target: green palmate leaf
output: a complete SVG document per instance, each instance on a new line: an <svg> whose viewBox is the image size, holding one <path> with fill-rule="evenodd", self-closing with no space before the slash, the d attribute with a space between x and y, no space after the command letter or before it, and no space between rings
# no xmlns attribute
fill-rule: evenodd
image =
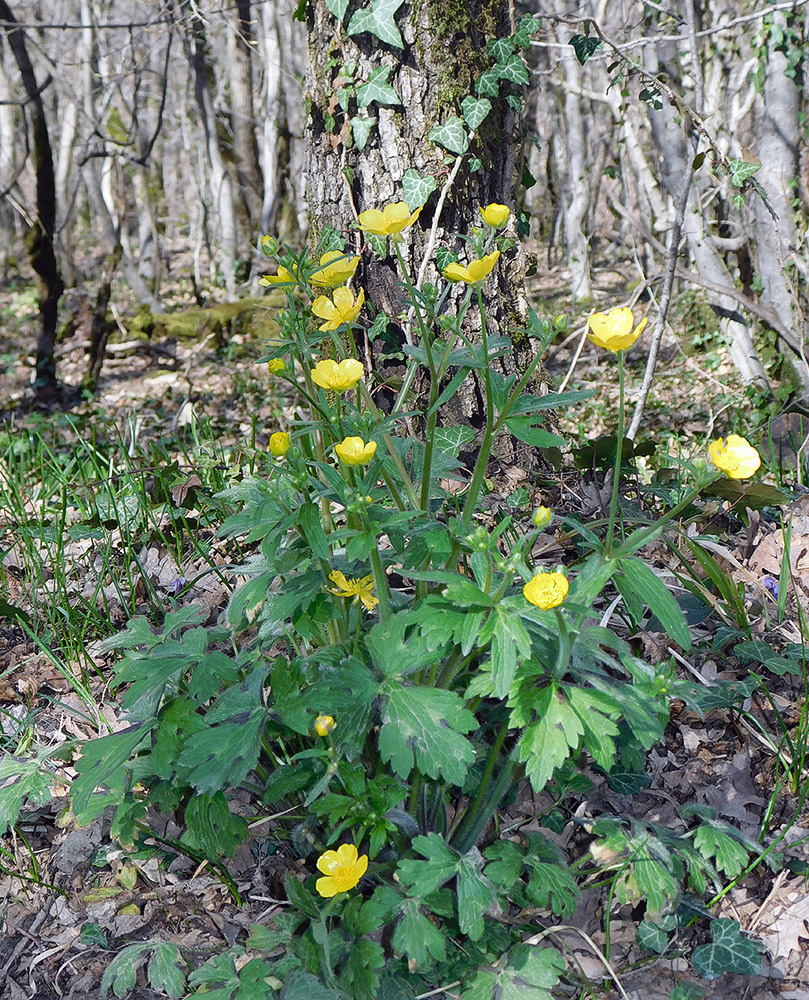
<svg viewBox="0 0 809 1000"><path fill-rule="evenodd" d="M500 78L497 68L491 68L482 73L475 83L475 87L476 93L482 97L491 97L496 98L499 96Z"/></svg>
<svg viewBox="0 0 809 1000"><path fill-rule="evenodd" d="M347 31L350 36L365 32L369 32L385 43L403 50L404 45L402 37L394 20L394 16L405 0L372 0L371 7L355 11L349 23Z"/></svg>
<svg viewBox="0 0 809 1000"><path fill-rule="evenodd" d="M113 960L104 972L101 982L101 996L106 997L111 989L116 997L124 998L134 989L137 959L153 945L149 940L125 947Z"/></svg>
<svg viewBox="0 0 809 1000"><path fill-rule="evenodd" d="M0 759L0 817L0 837L16 822L23 804L27 800L39 805L47 802L50 798L51 775L43 765L43 754L29 758L20 758L9 754Z"/></svg>
<svg viewBox="0 0 809 1000"><path fill-rule="evenodd" d="M340 977L340 985L346 990L346 994L354 1000L377 1000L380 978L376 971L383 968L385 963L385 952L379 943L365 939L353 941L348 953L348 958ZM309 994L309 1000L321 995L319 991Z"/></svg>
<svg viewBox="0 0 809 1000"><path fill-rule="evenodd" d="M733 920L724 918L711 921L710 925L713 943L700 946L693 952L691 960L697 974L710 981L727 972L743 975L757 975L761 969L761 956L757 943L741 934L739 924Z"/></svg>
<svg viewBox="0 0 809 1000"><path fill-rule="evenodd" d="M178 947L167 942L160 942L155 945L153 954L147 968L147 973L150 984L157 990L176 1000L186 995L186 977L181 967L185 964Z"/></svg>
<svg viewBox="0 0 809 1000"><path fill-rule="evenodd" d="M740 158L735 158L730 161L728 166L732 185L736 187L742 187L747 179L753 176L761 167L761 163L748 162Z"/></svg>
<svg viewBox="0 0 809 1000"><path fill-rule="evenodd" d="M570 39L569 44L573 46L577 57L580 63L584 65L593 54L596 51L602 48L602 44L598 37L577 34Z"/></svg>
<svg viewBox="0 0 809 1000"><path fill-rule="evenodd" d="M539 907L551 909L553 913L563 918L569 917L573 912L579 898L579 891L575 881L569 873L559 865L544 861L535 860L529 855L526 859L526 863L530 870L529 894Z"/></svg>
<svg viewBox="0 0 809 1000"><path fill-rule="evenodd" d="M355 145L361 153L367 144L372 130L376 123L376 118L354 116L351 120L352 133Z"/></svg>
<svg viewBox="0 0 809 1000"><path fill-rule="evenodd" d="M509 608L499 605L494 608L493 616L495 621L491 645L491 668L493 691L496 698L505 698L511 687L517 667L518 657L529 657L531 652L531 643L529 635L519 619Z"/></svg>
<svg viewBox="0 0 809 1000"><path fill-rule="evenodd" d="M716 867L731 879L737 878L748 863L748 852L738 841L711 823L703 823L696 831L694 838L694 845L705 858L715 858Z"/></svg>
<svg viewBox="0 0 809 1000"><path fill-rule="evenodd" d="M689 627L681 608L671 593L657 576L644 562L636 558L629 558L620 560L620 570L624 577L629 588L633 591L637 598L647 604L671 638L684 649L691 649L691 640Z"/></svg>
<svg viewBox="0 0 809 1000"><path fill-rule="evenodd" d="M535 791L540 792L551 777L556 767L560 766L579 745L584 729L578 715L562 697L556 684L550 684L539 692L532 707L536 719L527 726L519 744L519 759L526 764L526 772Z"/></svg>
<svg viewBox="0 0 809 1000"><path fill-rule="evenodd" d="M390 761L394 772L405 779L416 765L423 774L433 778L441 777L455 784L463 784L468 768L474 759L474 750L463 734L478 728L475 716L465 708L462 698L454 692L427 688L407 688L395 682L388 681L382 689L387 698L383 711L383 723L379 738L379 748L383 761Z"/></svg>
<svg viewBox="0 0 809 1000"><path fill-rule="evenodd" d="M458 859L457 894L458 920L461 932L468 935L471 940L476 941L482 937L484 930L483 916L496 902L494 887L491 882L480 870L481 856L477 849Z"/></svg>
<svg viewBox="0 0 809 1000"><path fill-rule="evenodd" d="M528 85L530 78L528 69L522 57L518 54L513 54L503 63L498 64L497 70L501 79L516 85L521 86Z"/></svg>
<svg viewBox="0 0 809 1000"><path fill-rule="evenodd" d="M266 716L265 709L258 708L232 721L213 726L192 735L187 742L178 760L179 765L190 768L189 782L200 792L213 792L230 787L237 787L256 764L260 750L260 738Z"/></svg>
<svg viewBox="0 0 809 1000"><path fill-rule="evenodd" d="M371 70L367 82L357 86L356 91L357 104L360 109L365 108L373 102L385 106L393 106L401 104L397 94L393 87L387 82L391 72L391 66L383 65Z"/></svg>
<svg viewBox="0 0 809 1000"><path fill-rule="evenodd" d="M563 438L547 430L543 423L535 416L511 416L504 422L511 433L520 440L535 447L545 448L550 447L563 447L566 443Z"/></svg>
<svg viewBox="0 0 809 1000"><path fill-rule="evenodd" d="M469 139L462 120L456 116L453 116L443 124L432 129L429 134L429 139L456 155L461 155L468 149Z"/></svg>
<svg viewBox="0 0 809 1000"><path fill-rule="evenodd" d="M403 197L410 211L413 212L425 204L430 195L436 189L436 181L430 174L422 177L414 168L410 168L403 174L402 181Z"/></svg>
<svg viewBox="0 0 809 1000"><path fill-rule="evenodd" d="M195 795L190 798L185 811L186 833L182 840L198 848L210 859L217 860L223 856L233 857L240 844L247 838L247 824L245 818L232 814L223 793L219 791L212 795Z"/></svg>
<svg viewBox="0 0 809 1000"><path fill-rule="evenodd" d="M366 644L376 666L387 676L393 678L401 678L436 662L436 647L420 633L417 619L413 614L400 613L391 616L387 623L379 623L373 627L366 639Z"/></svg>
<svg viewBox="0 0 809 1000"><path fill-rule="evenodd" d="M320 559L327 561L331 558L331 553L326 535L322 525L320 508L312 503L302 505L299 511L299 522L304 532L307 543L316 556Z"/></svg>
<svg viewBox="0 0 809 1000"><path fill-rule="evenodd" d="M514 44L512 40L506 37L490 40L487 44L487 53L498 63L503 63L509 58L514 51Z"/></svg>
<svg viewBox="0 0 809 1000"><path fill-rule="evenodd" d="M467 95L461 103L461 107L464 119L467 125L471 131L476 131L491 111L492 106L490 101L484 97L476 98L471 95Z"/></svg>
<svg viewBox="0 0 809 1000"><path fill-rule="evenodd" d="M573 710L579 718L584 729L586 747L597 763L605 770L609 770L614 762L616 751L615 741L619 734L619 728L613 720L621 715L620 709L615 700L605 694L595 690L570 686L566 686L563 690Z"/></svg>
<svg viewBox="0 0 809 1000"><path fill-rule="evenodd" d="M122 800L126 774L126 765L136 750L146 739L156 723L137 724L119 732L83 744L81 757L75 766L78 774L72 785L73 811L77 821L81 825L89 822L108 805ZM110 790L94 795L97 788Z"/></svg>
<svg viewBox="0 0 809 1000"><path fill-rule="evenodd" d="M299 970L293 973L286 982L282 993L284 1000L330 1000L348 1000L345 994L340 991L324 987L321 981L310 973ZM242 993L242 988L233 1000L257 1000L270 1000L273 994L266 984L261 984L265 992L248 995ZM270 966L262 962L264 977L271 975L272 971ZM240 980L243 984L245 975L244 970L240 973ZM259 961L253 960L254 964Z"/></svg>
<svg viewBox="0 0 809 1000"><path fill-rule="evenodd" d="M325 0L326 7L337 19L342 25L349 5L349 0Z"/></svg>
<svg viewBox="0 0 809 1000"><path fill-rule="evenodd" d="M444 961L446 957L446 947L444 935L421 911L418 899L403 900L401 908L401 917L395 928L392 941L394 950L399 953L407 955L416 967L423 968L430 964L430 956L437 961Z"/></svg>
<svg viewBox="0 0 809 1000"><path fill-rule="evenodd" d="M459 867L459 857L438 834L431 833L425 836L418 836L413 839L411 847L428 860L422 861L415 859L404 859L399 862L397 872L399 882L408 887L408 895L422 898L431 894L455 876Z"/></svg>
<svg viewBox="0 0 809 1000"><path fill-rule="evenodd" d="M465 991L460 995L462 1000L552 1000L552 991L559 982L565 971L564 959L555 949L537 947L529 945L518 945L509 952L507 962L501 964L499 969L489 967L478 971Z"/></svg>

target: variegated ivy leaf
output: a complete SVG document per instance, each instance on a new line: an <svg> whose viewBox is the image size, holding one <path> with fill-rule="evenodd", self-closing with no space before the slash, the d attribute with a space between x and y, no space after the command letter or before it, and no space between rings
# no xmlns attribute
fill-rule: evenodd
<svg viewBox="0 0 809 1000"><path fill-rule="evenodd" d="M358 10L353 14L347 29L348 35L355 35L364 32L372 33L383 42L401 49L405 48L403 40L394 19L395 14L405 0L372 0L370 8Z"/></svg>
<svg viewBox="0 0 809 1000"><path fill-rule="evenodd" d="M362 153L367 143L372 129L376 123L376 119L368 117L364 117L354 116L351 120L352 134L356 148Z"/></svg>
<svg viewBox="0 0 809 1000"><path fill-rule="evenodd" d="M491 111L492 105L490 101L484 97L479 99L469 95L462 100L461 105L464 119L471 131L476 131Z"/></svg>
<svg viewBox="0 0 809 1000"><path fill-rule="evenodd" d="M526 65L522 57L517 54L513 54L505 61L498 64L498 73L500 78L516 85L527 85L529 82L529 73Z"/></svg>
<svg viewBox="0 0 809 1000"><path fill-rule="evenodd" d="M349 4L349 0L325 0L326 7L337 19L341 24L343 21Z"/></svg>
<svg viewBox="0 0 809 1000"><path fill-rule="evenodd" d="M470 158L468 165L470 173L475 173L481 169L483 165L481 160L477 158Z"/></svg>
<svg viewBox="0 0 809 1000"><path fill-rule="evenodd" d="M403 198L411 212L425 204L430 195L436 189L436 181L431 175L421 177L415 169L409 168L402 177Z"/></svg>
<svg viewBox="0 0 809 1000"><path fill-rule="evenodd" d="M497 68L492 68L483 72L479 78L475 81L475 90L479 95L487 97L498 97L499 93L499 73Z"/></svg>
<svg viewBox="0 0 809 1000"><path fill-rule="evenodd" d="M387 82L391 71L391 66L383 65L372 70L366 83L357 86L356 91L357 104L359 108L365 108L373 102L385 106L400 105L401 103L393 87Z"/></svg>
<svg viewBox="0 0 809 1000"><path fill-rule="evenodd" d="M514 42L509 38L497 38L489 41L487 45L487 53L498 63L504 63L511 55L514 51Z"/></svg>
<svg viewBox="0 0 809 1000"><path fill-rule="evenodd" d="M469 142L468 135L460 118L453 116L442 125L432 129L429 134L429 139L456 155L461 155L467 150Z"/></svg>

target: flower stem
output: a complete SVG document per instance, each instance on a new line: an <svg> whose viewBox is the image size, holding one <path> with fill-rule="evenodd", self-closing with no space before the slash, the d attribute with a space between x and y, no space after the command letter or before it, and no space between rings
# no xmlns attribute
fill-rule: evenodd
<svg viewBox="0 0 809 1000"><path fill-rule="evenodd" d="M384 571L378 548L375 544L370 553L370 558L373 575L379 602L380 617L383 622L389 619L391 611L387 576Z"/></svg>
<svg viewBox="0 0 809 1000"><path fill-rule="evenodd" d="M615 463L607 533L605 545L605 555L607 559L611 558L611 553L617 509L620 480L624 423L624 351L618 351L619 395L618 427L615 454Z"/></svg>
<svg viewBox="0 0 809 1000"><path fill-rule="evenodd" d="M482 377L484 384L486 400L486 421L484 435L475 468L472 481L469 488L461 518L462 522L468 524L474 512L478 495L486 473L494 436L494 407L488 356L488 344L486 322L481 289L478 285L477 292L477 298L481 321L481 333L483 361Z"/></svg>

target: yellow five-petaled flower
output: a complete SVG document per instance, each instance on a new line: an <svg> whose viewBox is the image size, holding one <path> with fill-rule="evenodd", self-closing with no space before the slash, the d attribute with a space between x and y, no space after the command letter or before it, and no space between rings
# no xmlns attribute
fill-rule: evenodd
<svg viewBox="0 0 809 1000"><path fill-rule="evenodd" d="M276 275L268 275L262 276L259 280L259 284L266 286L281 284L296 284L296 278L297 268L294 264L292 271L283 266L279 266Z"/></svg>
<svg viewBox="0 0 809 1000"><path fill-rule="evenodd" d="M634 318L632 310L627 307L619 307L611 310L607 313L595 313L590 317L588 323L589 327L588 338L598 346L614 352L627 349L632 346L642 333L647 323L646 316L633 328Z"/></svg>
<svg viewBox="0 0 809 1000"><path fill-rule="evenodd" d="M375 454L377 443L373 441L366 443L361 437L347 437L335 446L335 451L340 460L345 464L351 466L357 466L369 463Z"/></svg>
<svg viewBox="0 0 809 1000"><path fill-rule="evenodd" d="M373 585L373 576L369 575L360 579L349 579L340 570L334 570L329 575L329 579L337 586L333 588L328 588L330 593L340 597L353 598L360 601L367 611L372 611L380 601L372 595Z"/></svg>
<svg viewBox="0 0 809 1000"><path fill-rule="evenodd" d="M311 276L310 282L313 286L333 288L346 283L356 270L360 260L359 256L350 257L337 250L332 250L321 256L318 267Z"/></svg>
<svg viewBox="0 0 809 1000"><path fill-rule="evenodd" d="M710 443L709 452L712 463L729 477L735 479L745 479L753 476L761 464L761 458L756 449L744 438L735 434L731 434L726 438L720 438Z"/></svg>
<svg viewBox="0 0 809 1000"><path fill-rule="evenodd" d="M340 393L353 388L364 375L363 365L357 359L349 358L338 363L332 359L325 359L318 362L312 370L312 380L320 387Z"/></svg>
<svg viewBox="0 0 809 1000"><path fill-rule="evenodd" d="M488 276L494 267L500 255L500 249L495 250L479 259L473 260L466 267L455 263L449 264L442 272L444 277L451 282L461 282L471 285L481 282Z"/></svg>
<svg viewBox="0 0 809 1000"><path fill-rule="evenodd" d="M539 506L534 512L532 519L534 525L539 529L543 529L549 526L553 520L553 513L551 509L545 506Z"/></svg>
<svg viewBox="0 0 809 1000"><path fill-rule="evenodd" d="M523 592L525 599L530 603L544 610L549 610L558 606L564 601L569 589L569 583L564 574L559 572L544 572L536 575L524 585Z"/></svg>
<svg viewBox="0 0 809 1000"><path fill-rule="evenodd" d="M326 321L318 328L322 331L336 330L343 324L351 324L356 320L365 300L364 292L361 288L356 298L350 290L344 286L335 289L331 300L326 296L318 296L312 304L312 311L318 317Z"/></svg>
<svg viewBox="0 0 809 1000"><path fill-rule="evenodd" d="M412 212L405 201L387 205L383 210L371 209L362 212L358 217L358 226L363 231L378 236L390 236L400 232L414 223L418 218L421 211L421 207Z"/></svg>
<svg viewBox="0 0 809 1000"><path fill-rule="evenodd" d="M368 868L368 855L358 856L358 850L354 844L343 844L335 850L327 850L317 859L317 867L324 877L319 878L316 883L316 890L323 898L329 898L352 889L356 886Z"/></svg>
<svg viewBox="0 0 809 1000"><path fill-rule="evenodd" d="M480 211L485 223L489 226L495 229L501 229L506 225L510 216L510 211L507 206L497 203L492 203L485 207L480 207Z"/></svg>

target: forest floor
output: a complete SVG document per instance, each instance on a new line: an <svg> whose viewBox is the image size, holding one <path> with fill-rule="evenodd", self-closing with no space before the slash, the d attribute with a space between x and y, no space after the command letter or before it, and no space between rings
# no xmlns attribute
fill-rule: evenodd
<svg viewBox="0 0 809 1000"><path fill-rule="evenodd" d="M50 804L27 814L2 844L0 859L0 998L95 998L104 970L122 946L151 938L175 942L195 965L234 944L253 923L267 923L282 904L281 875L297 862L278 849L267 824L255 823L251 838L227 864L243 903L238 907L214 872L177 855L167 866L155 840L152 853L133 858L110 841L108 820L77 828L57 786ZM57 452L79 434L131 441L166 440L177 457L176 489L190 490L197 471L182 455L206 453L195 432L205 421L220 450L207 458L245 464L250 448L263 449L291 401L272 397L264 366L254 364L263 346L238 333L219 349L205 342L148 343L109 355L95 396L70 409L78 423L66 424L55 405L43 413L30 405L30 349L34 339L30 297L18 290L0 292L6 335L0 355L0 433L7 442L49 422ZM664 743L648 755L651 786L635 796L618 795L602 779L581 799L580 815L622 815L677 828L682 803L705 804L755 842L765 826L767 844L785 830L786 860L809 862L809 814L795 816L799 800L777 787L779 731L765 698L753 699L748 708L771 743L740 717L719 709L701 718L683 708L673 714ZM94 734L92 715L63 668L84 678L90 703L113 726L120 715L109 685L111 656L88 642L91 665L37 640L0 606L0 720L7 748L54 744ZM640 440L652 440L669 458L687 460L704 452L707 437L759 425L754 443L767 446L766 419L736 377L720 345L703 329L684 338L666 336L658 379ZM712 913L733 918L766 945L763 977L724 976L705 987L705 996L730 1000L809 1000L809 898L799 864L785 866L762 865L725 895ZM552 934L578 973L587 977L594 997L616 996L602 957L609 923L609 962L627 996L635 1000L668 1000L676 983L692 979L684 954L706 939L704 925L685 932L673 951L651 961L634 943L638 913L616 906L606 920L604 889L586 888L574 915ZM563 434L579 445L613 429L618 404L615 365L587 344L578 359L567 388L597 388L598 398L560 415ZM759 528L720 538L734 580L744 584L754 633L777 645L800 637L793 615L775 626L749 576L758 572L755 552L778 527L761 522ZM136 606L156 597L170 607L181 578L192 579L195 569L145 532L138 558L152 581L151 593L135 594ZM13 525L0 509L1 598L16 609L34 604ZM599 489L568 464L538 492L530 483L525 509L539 501L559 509L597 497ZM748 669L716 652L709 650L681 660L682 669L709 685L713 677L742 677ZM770 676L768 688L784 719L799 721L806 697L799 677ZM573 363L582 321L571 319L569 336L560 335L549 351L548 368L558 386ZM212 621L222 612L229 594L227 586L212 576L183 593L182 602L204 605ZM548 269L536 279L537 312L552 316L565 310L563 275ZM80 333L59 346L59 374L68 385L80 383L87 345ZM600 274L597 306L611 308L627 287L615 271ZM80 592L89 543L78 538L64 553L77 561L65 573ZM638 637L648 658L669 657L667 636L649 631ZM542 805L526 792L510 808L510 820L522 822ZM504 501L527 481L516 469L494 485ZM630 356L630 385L639 385L646 356L642 340ZM111 626L122 628L128 615L112 596L108 607ZM795 535L809 522L794 492ZM171 820L161 817L155 831L164 837L180 833ZM149 998L164 995L138 984L128 997ZM692 321L693 301L681 301L680 322ZM585 850L577 835L568 835L571 858ZM215 556L218 542L210 530L205 540Z"/></svg>

